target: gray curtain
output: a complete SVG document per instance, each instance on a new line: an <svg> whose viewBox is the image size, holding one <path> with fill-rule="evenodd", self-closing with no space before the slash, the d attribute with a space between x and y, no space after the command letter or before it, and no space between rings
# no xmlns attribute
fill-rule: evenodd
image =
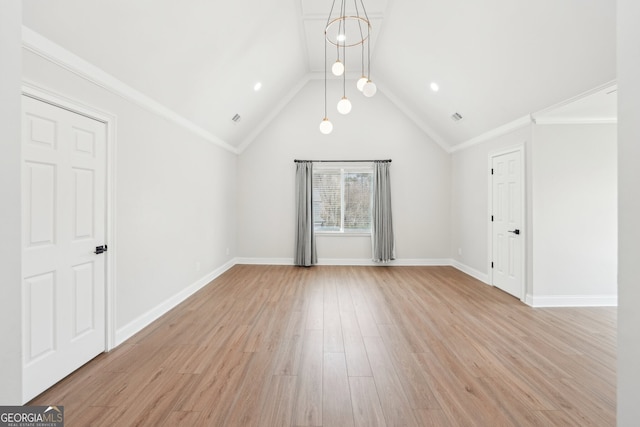
<svg viewBox="0 0 640 427"><path fill-rule="evenodd" d="M313 162L296 162L296 224L294 264L298 266L310 266L317 263L316 245L314 231L312 190Z"/></svg>
<svg viewBox="0 0 640 427"><path fill-rule="evenodd" d="M395 259L395 242L392 221L391 195L390 184L389 162L374 161L373 186L372 221L372 257L374 262L387 262Z"/></svg>

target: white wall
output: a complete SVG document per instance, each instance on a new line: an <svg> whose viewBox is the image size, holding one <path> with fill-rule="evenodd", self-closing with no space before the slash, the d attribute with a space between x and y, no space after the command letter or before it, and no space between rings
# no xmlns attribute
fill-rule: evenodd
<svg viewBox="0 0 640 427"><path fill-rule="evenodd" d="M457 266L484 281L489 281L488 232L489 228L488 207L488 157L492 152L519 144L525 145L526 205L526 261L525 283L527 303L534 305L616 305L616 235L617 231L616 210L616 125L532 125L453 153L452 158L452 255Z"/></svg>
<svg viewBox="0 0 640 427"><path fill-rule="evenodd" d="M526 126L512 132L456 152L452 153L452 230L451 249L456 265L483 281L488 282L490 258L488 254L490 218L488 205L490 172L489 163L489 155L502 149L521 145L525 146L525 170L527 189L530 184L530 151L531 131L530 126ZM522 233L529 243L531 234L529 228ZM530 203L526 200L527 210L525 217L530 217L529 211ZM530 267L530 258L527 263Z"/></svg>
<svg viewBox="0 0 640 427"><path fill-rule="evenodd" d="M354 88L348 92L354 108L348 116L339 117L334 105L340 97L332 80L329 92L329 116L334 125L334 132L328 136L320 134L318 126L323 117L323 82L311 80L273 121L238 158L238 224L238 244L240 257L292 261L294 240L294 195L295 159L391 159L392 199L398 261L418 260L422 262L450 257L450 156L429 138L402 113L379 91L374 98L365 98ZM349 237L317 236L319 262L366 262L371 259L370 237ZM346 82L350 88L355 82Z"/></svg>
<svg viewBox="0 0 640 427"><path fill-rule="evenodd" d="M618 86L619 90L618 105L618 144L619 244L618 294L619 298L618 315L618 390L617 398L618 408L618 425L624 427L637 426L640 419L640 405L638 405L638 385L640 381L640 292L640 180L640 80L640 28L637 21L640 14L640 3L636 0L617 0L618 22Z"/></svg>
<svg viewBox="0 0 640 427"><path fill-rule="evenodd" d="M116 245L110 246L109 256L116 257L115 296L117 341L126 338L184 297L205 278L229 264L236 252L235 232L236 226L236 155L217 147L180 127L26 50L23 56L23 72L26 79L70 98L117 116L116 195Z"/></svg>
<svg viewBox="0 0 640 427"><path fill-rule="evenodd" d="M22 347L21 332L22 328L21 295L21 207L20 199L21 181L20 167L21 163L20 126L21 56L21 1L1 1L0 6L0 56L1 60L0 75L0 259L0 405L16 405L22 403Z"/></svg>
<svg viewBox="0 0 640 427"><path fill-rule="evenodd" d="M612 124L534 125L533 164L533 220L534 230L533 259L533 305L563 305L563 299L568 303L592 305L607 304L615 305L617 289L617 126Z"/></svg>

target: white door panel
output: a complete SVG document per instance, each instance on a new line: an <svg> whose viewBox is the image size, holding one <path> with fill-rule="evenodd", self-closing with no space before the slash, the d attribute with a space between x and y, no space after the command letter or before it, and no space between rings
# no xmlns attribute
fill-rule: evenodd
<svg viewBox="0 0 640 427"><path fill-rule="evenodd" d="M519 298L523 298L523 259L521 239L523 238L522 185L522 160L520 151L512 152L492 157L492 263L493 267L492 274L493 285Z"/></svg>
<svg viewBox="0 0 640 427"><path fill-rule="evenodd" d="M105 349L105 254L98 255L94 253L96 247L105 244L106 127L104 123L23 95L23 124L22 141L23 163L22 203L23 219L23 291L24 401L31 399L100 353Z"/></svg>

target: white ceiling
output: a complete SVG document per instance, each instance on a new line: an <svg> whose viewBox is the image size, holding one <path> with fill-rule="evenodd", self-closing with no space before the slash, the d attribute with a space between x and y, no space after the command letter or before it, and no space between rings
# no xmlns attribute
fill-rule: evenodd
<svg viewBox="0 0 640 427"><path fill-rule="evenodd" d="M532 113L540 111L615 80L615 0L474 0L363 0L373 25L371 77L382 91L443 146L450 148ZM323 31L332 0L243 0L239 1L191 0L183 3L172 0L23 0L23 24L157 101L235 147L245 145L263 127L278 107L308 80L323 71ZM436 94L428 88L433 80L442 88ZM457 111L464 118L457 123L450 116ZM252 88L258 80L264 87L257 93ZM237 112L242 118L238 124L230 120ZM349 50L347 58L348 69L352 56ZM361 74L358 67L349 77ZM359 50L353 56L359 65Z"/></svg>

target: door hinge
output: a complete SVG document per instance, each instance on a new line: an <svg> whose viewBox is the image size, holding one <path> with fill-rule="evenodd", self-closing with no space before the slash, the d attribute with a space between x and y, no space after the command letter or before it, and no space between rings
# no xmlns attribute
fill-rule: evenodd
<svg viewBox="0 0 640 427"><path fill-rule="evenodd" d="M491 216L491 222L495 221L494 220L494 216L492 214Z"/></svg>
<svg viewBox="0 0 640 427"><path fill-rule="evenodd" d="M491 268L494 268L494 262L491 262Z"/></svg>
<svg viewBox="0 0 640 427"><path fill-rule="evenodd" d="M494 169L492 167L491 171L491 175L495 174L494 173Z"/></svg>

